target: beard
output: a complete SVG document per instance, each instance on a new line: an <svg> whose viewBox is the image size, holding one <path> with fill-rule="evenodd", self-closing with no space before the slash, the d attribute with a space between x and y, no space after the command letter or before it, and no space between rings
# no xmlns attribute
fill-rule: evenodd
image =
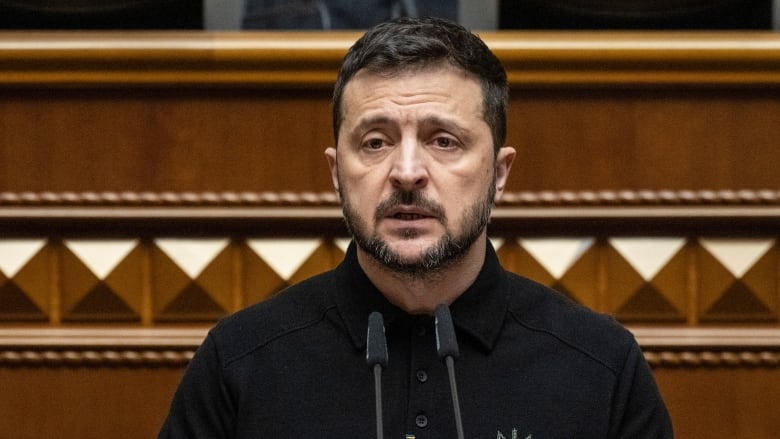
<svg viewBox="0 0 780 439"><path fill-rule="evenodd" d="M422 251L418 257L404 259L398 252L394 251L377 232L369 233L367 223L355 210L341 191L342 208L347 227L359 247L388 269L399 274L414 275L429 275L454 264L463 258L485 229L489 221L496 189L493 181L484 197L464 209L462 229L457 233L447 227L447 219L442 206L434 201L426 198L419 190L407 191L395 190L391 196L379 204L375 210L373 221L377 223L389 211L401 205L412 205L435 214L445 227L445 234L432 246ZM407 229L404 236L408 239L414 238L418 233L413 229Z"/></svg>

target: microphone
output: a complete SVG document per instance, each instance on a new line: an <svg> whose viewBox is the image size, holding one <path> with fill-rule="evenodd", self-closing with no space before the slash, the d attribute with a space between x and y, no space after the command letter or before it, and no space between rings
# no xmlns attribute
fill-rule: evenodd
<svg viewBox="0 0 780 439"><path fill-rule="evenodd" d="M451 315L447 304L439 304L435 310L435 323L437 351L439 358L443 360L447 366L457 433L457 439L464 439L464 436L458 397L457 387L455 378L454 361L459 355L459 351Z"/></svg>
<svg viewBox="0 0 780 439"><path fill-rule="evenodd" d="M374 375L375 389L376 423L377 435L377 439L383 439L383 426L381 386L381 380L382 368L387 366L388 362L388 355L385 334L385 329L382 315L375 311L370 314L368 320L367 338L366 359L368 365L373 368Z"/></svg>

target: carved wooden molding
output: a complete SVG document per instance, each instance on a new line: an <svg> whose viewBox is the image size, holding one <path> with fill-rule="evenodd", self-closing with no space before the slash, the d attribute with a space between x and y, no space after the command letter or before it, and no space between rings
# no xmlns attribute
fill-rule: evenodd
<svg viewBox="0 0 780 439"><path fill-rule="evenodd" d="M137 328L87 329L69 328L0 328L0 367L184 367L192 357L196 348L206 336L206 329L179 329L169 328L159 329Z"/></svg>
<svg viewBox="0 0 780 439"><path fill-rule="evenodd" d="M132 33L109 32L95 33L0 33L0 87L41 86L120 87L201 86L331 88L344 52L361 34L354 32L284 32L258 31L237 33L220 32ZM780 36L770 33L693 33L669 32L647 33L584 32L580 33L500 31L479 33L506 66L510 83L518 87L568 86L689 87L763 87L780 85Z"/></svg>
<svg viewBox="0 0 780 439"><path fill-rule="evenodd" d="M0 367L185 367L194 355L194 349L158 351L154 350L66 350L60 351L46 350L42 351L28 350L21 351L13 350L0 350ZM780 352L766 351L668 351L644 349L644 356L650 366L655 369L666 368L685 368L690 369L723 367L734 368L780 368Z"/></svg>
<svg viewBox="0 0 780 439"><path fill-rule="evenodd" d="M8 233L30 235L75 233L93 235L181 234L183 230L195 230L207 234L257 233L261 230L290 235L346 235L337 195L331 192L21 192L0 192L0 223ZM577 191L510 192L505 194L492 215L491 234L512 234L519 230L526 234L580 235L585 234L655 234L715 234L726 233L739 235L774 234L780 227L780 190L761 190Z"/></svg>
<svg viewBox="0 0 780 439"><path fill-rule="evenodd" d="M710 349L719 350L738 349L742 348L755 350L766 349L780 351L780 327L730 327L726 326L722 327L714 326L710 327L638 326L630 326L629 328L641 345L646 348L666 350L681 350L697 348L699 350Z"/></svg>
<svg viewBox="0 0 780 439"><path fill-rule="evenodd" d="M103 350L99 351L93 350L68 350L58 351L48 350L42 351L28 350L22 351L6 350L0 352L0 367L148 367L173 367L178 368L185 367L194 355L194 350L183 350L179 351L169 350L162 351L150 350Z"/></svg>
<svg viewBox="0 0 780 439"><path fill-rule="evenodd" d="M144 192L25 192L17 193L3 191L0 195L0 206L106 206L147 207L168 206L172 207L201 206L264 206L268 207L287 206L338 206L338 198L335 193L327 192L322 193L306 192L301 193L289 192Z"/></svg>
<svg viewBox="0 0 780 439"><path fill-rule="evenodd" d="M753 368L757 367L774 368L780 367L780 329L776 328L651 328L633 327L632 331L643 348L646 359L652 368L686 368L690 369L727 367L732 368Z"/></svg>
<svg viewBox="0 0 780 439"><path fill-rule="evenodd" d="M780 352L772 351L737 351L733 350L721 351L657 351L650 349L644 349L644 355L649 365L654 369L667 368L685 368L689 369L708 368L754 368L758 367L771 368L780 368Z"/></svg>
<svg viewBox="0 0 780 439"><path fill-rule="evenodd" d="M192 357L197 347L206 335L207 328L180 329L163 328L159 329L114 328L107 329L40 328L0 328L0 367L184 367ZM630 328L643 348L646 360L654 368L780 368L780 328Z"/></svg>
<svg viewBox="0 0 780 439"><path fill-rule="evenodd" d="M0 192L0 207L49 206L67 206L156 207L160 206L175 207L206 207L210 206L231 207L253 206L262 207L306 206L338 206L338 196L331 192L135 192ZM508 192L504 194L500 205L509 207L520 206L534 207L541 206L551 207L556 206L780 206L780 190L767 189L763 190L635 190Z"/></svg>

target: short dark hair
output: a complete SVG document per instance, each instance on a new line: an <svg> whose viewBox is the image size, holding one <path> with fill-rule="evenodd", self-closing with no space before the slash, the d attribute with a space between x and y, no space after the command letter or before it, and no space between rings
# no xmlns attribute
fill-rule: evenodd
<svg viewBox="0 0 780 439"><path fill-rule="evenodd" d="M495 153L504 144L506 133L506 110L508 99L508 87L505 69L499 60L479 37L460 25L447 20L435 18L398 18L378 25L368 30L348 51L339 70L333 93L333 129L337 142L342 118L342 99L345 86L359 70L366 69L375 74L392 75L403 71L446 63L475 75L480 80L483 97L483 117L491 129Z"/></svg>

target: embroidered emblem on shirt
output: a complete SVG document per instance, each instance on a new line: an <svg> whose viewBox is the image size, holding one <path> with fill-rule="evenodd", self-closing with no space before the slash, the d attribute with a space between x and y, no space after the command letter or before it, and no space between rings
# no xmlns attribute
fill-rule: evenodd
<svg viewBox="0 0 780 439"><path fill-rule="evenodd" d="M497 433L496 439L520 439L518 435L518 430L515 428L513 428L509 437L505 435L499 430ZM524 439L533 439L532 434L528 434Z"/></svg>

